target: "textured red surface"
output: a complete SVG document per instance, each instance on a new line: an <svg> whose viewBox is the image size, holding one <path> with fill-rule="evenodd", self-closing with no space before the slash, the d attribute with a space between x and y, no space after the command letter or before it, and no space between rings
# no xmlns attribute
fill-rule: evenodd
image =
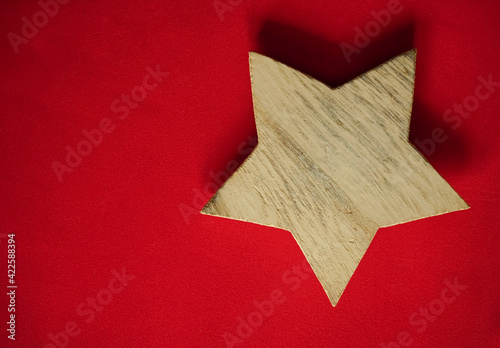
<svg viewBox="0 0 500 348"><path fill-rule="evenodd" d="M16 342L7 339L7 324L0 325L0 346L56 347L49 334L66 347L227 347L226 339L235 341L234 347L384 347L399 341L413 347L496 347L500 345L499 183L500 83L500 2L492 0L474 1L402 1L389 22L348 64L339 44L355 45L356 26L363 30L376 13L388 8L388 1L278 1L220 0L221 18L211 1L74 1L59 5L59 10L38 31L14 45L9 41L22 36L23 16L30 22L41 7L36 1L2 1L1 6L0 181L0 292L6 292L7 245L5 234L15 232L17 249ZM418 48L415 100L410 137L414 145L443 131L447 140L441 143L426 141L428 159L470 205L471 209L379 230L336 308L332 308L316 277L292 273L305 259L287 231L195 214L217 184L209 172L221 173L232 160L242 161L252 146L248 138L255 135L247 57L252 50L274 57L334 87L412 47ZM91 152L58 178L52 164L60 161L60 171L66 163L67 146L86 151L84 129L95 136ZM447 305L440 298L446 282L456 280L463 288ZM150 89L142 102L125 107L120 96L133 92L140 100L143 82ZM254 301L278 300L266 317L257 315ZM0 322L7 323L7 295L0 296ZM240 326L250 316L259 326L246 332ZM491 76L496 86L481 89L479 79ZM472 113L446 111L465 102ZM123 270L135 279L112 281ZM157 68L169 76L145 77ZM45 18L39 15L35 20L42 25ZM99 127L109 132L90 132Z"/></svg>

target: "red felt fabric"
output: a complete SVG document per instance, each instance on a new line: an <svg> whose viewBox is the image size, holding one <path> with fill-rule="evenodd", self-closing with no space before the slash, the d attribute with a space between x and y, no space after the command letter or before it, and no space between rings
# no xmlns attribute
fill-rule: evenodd
<svg viewBox="0 0 500 348"><path fill-rule="evenodd" d="M71 1L46 8L54 16L37 14L43 6L35 1L3 1L0 5L1 112L0 125L0 291L7 293L7 234L16 232L16 342L8 339L8 295L0 295L0 347L400 347L500 347L499 183L500 83L500 2L495 0L389 1L304 1L292 0L116 1ZM219 183L210 172L224 176L249 153L255 135L248 64L249 50L269 55L334 87L413 47L418 49L414 107L410 137L444 178L469 204L471 209L380 229L335 309L315 277L297 269L305 258L287 231L196 214ZM347 62L340 44L356 44L357 26L361 30L392 5L397 9L378 35L372 23L370 41ZM74 158L58 179L52 163L66 164L67 146L76 151L78 144L86 156ZM143 102L126 104L120 98L133 92ZM41 27L25 31L32 38L20 37L34 19ZM489 90L481 87L481 78L494 81ZM461 285L454 296L447 281ZM452 111L464 104L473 111ZM84 133L94 137L90 150ZM264 314L254 314L262 303ZM247 328L248 320L259 326Z"/></svg>

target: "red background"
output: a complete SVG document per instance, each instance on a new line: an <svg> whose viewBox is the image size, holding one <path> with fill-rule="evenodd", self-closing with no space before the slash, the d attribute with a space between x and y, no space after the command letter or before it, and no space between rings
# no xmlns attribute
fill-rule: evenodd
<svg viewBox="0 0 500 348"><path fill-rule="evenodd" d="M246 318L255 308L253 301L267 300L274 289L281 289L286 299L239 347L376 347L396 340L399 333L407 330L412 340L411 347L496 347L500 346L499 256L499 172L500 87L455 129L442 118L445 111L474 93L480 75L500 82L500 2L495 0L469 1L403 1L403 10L348 64L338 46L342 42L353 44L356 25L362 28L373 19L370 11L387 9L387 1L243 1L219 17L211 1L81 1L71 0L15 54L6 34L21 34L23 15L30 19L41 7L34 1L5 1L1 2L0 185L0 233L16 233L17 256L16 343L7 340L6 324L0 325L0 346L41 347L51 342L47 334L61 332L69 321L75 321L82 332L69 340L68 347L226 347L223 333L237 334L238 317ZM195 214L186 222L179 209L181 204L193 207L194 193L213 181L208 172L220 172L232 159L243 160L237 146L255 133L248 66L248 51L256 51L278 59L334 87L412 47L418 48L418 61L410 140L429 138L436 127L444 130L448 139L427 156L434 167L470 205L471 209L379 230L337 306L333 309L315 276L302 281L295 292L281 280L284 273L305 259L287 231ZM84 138L81 131L97 128L101 119L109 117L116 128L60 182L51 167L52 161L64 162L66 145L74 148ZM113 101L142 83L147 68L157 66L170 73L123 122L110 108ZM106 288L114 270L123 270L136 277L88 324L76 312L78 305ZM469 286L421 334L409 322L409 317L439 298L445 279ZM6 291L6 238L0 240L0 293ZM0 322L7 322L7 296L0 296Z"/></svg>

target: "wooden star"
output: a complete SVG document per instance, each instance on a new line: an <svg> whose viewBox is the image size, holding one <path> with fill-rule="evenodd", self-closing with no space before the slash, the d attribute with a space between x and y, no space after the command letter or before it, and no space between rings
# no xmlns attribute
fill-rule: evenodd
<svg viewBox="0 0 500 348"><path fill-rule="evenodd" d="M202 213L276 227L291 231L334 306L338 301L378 228L467 208L469 207L408 141L413 94L416 51L411 50L358 77L343 85L333 89L306 75L260 54L250 52L250 66L254 107L259 145L203 208Z"/></svg>

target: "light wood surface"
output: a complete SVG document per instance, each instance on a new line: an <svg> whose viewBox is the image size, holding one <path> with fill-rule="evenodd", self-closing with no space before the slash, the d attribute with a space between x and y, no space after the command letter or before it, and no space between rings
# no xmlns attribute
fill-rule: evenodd
<svg viewBox="0 0 500 348"><path fill-rule="evenodd" d="M259 144L246 160L216 193L203 209L202 213L276 227L290 231L298 243L333 305L336 304L379 227L387 226L467 208L469 207L408 141L409 127L413 96L416 50L411 50L339 87L333 89L306 75L260 54L250 52L250 65L254 108Z"/></svg>

